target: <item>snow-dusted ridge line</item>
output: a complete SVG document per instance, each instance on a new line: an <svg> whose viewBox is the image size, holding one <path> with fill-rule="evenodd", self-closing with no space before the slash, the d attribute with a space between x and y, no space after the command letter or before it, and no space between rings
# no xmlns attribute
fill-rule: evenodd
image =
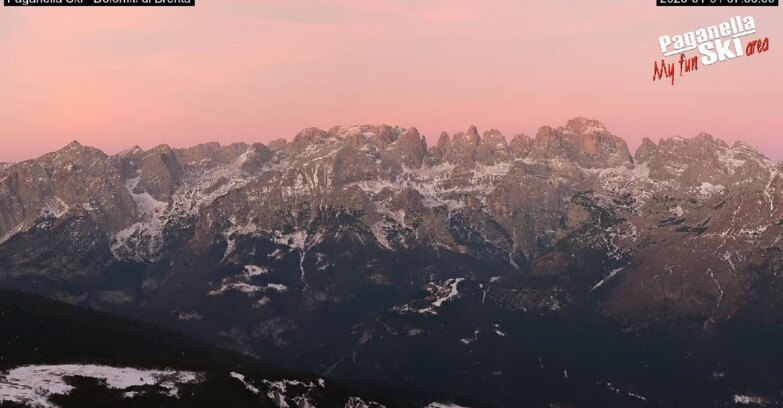
<svg viewBox="0 0 783 408"><path fill-rule="evenodd" d="M164 228L169 221L184 217L197 215L199 210L232 191L244 187L261 174L287 166L287 162L273 161L264 165L256 174L250 174L243 169L243 165L249 161L253 152L253 148L249 148L233 161L202 172L192 171L184 177L182 184L172 194L170 202L160 202L146 192L136 192L140 177L126 179L126 188L136 203L138 216L138 222L115 234L111 250L116 259L123 260L133 259L138 261L153 260L163 241L162 237Z"/></svg>

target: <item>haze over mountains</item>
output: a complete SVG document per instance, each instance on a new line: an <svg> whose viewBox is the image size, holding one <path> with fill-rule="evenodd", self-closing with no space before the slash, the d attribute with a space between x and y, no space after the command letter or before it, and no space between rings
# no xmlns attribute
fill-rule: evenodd
<svg viewBox="0 0 783 408"><path fill-rule="evenodd" d="M112 156L76 143L34 160L0 166L0 286L29 291L181 330L222 346L320 374L467 400L479 406L513 406L520 401L506 385L526 380L531 392L521 398L533 406L556 402L589 407L588 401L627 406L665 403L686 392L653 379L674 371L710 385L687 397L689 402L730 404L732 396L754 392L771 404L778 379L759 368L757 359L722 361L725 344L716 340L710 354L693 357L693 367L676 363L693 350L694 342L682 340L665 351L651 346L637 356L651 361L669 355L671 365L641 372L632 361L613 366L549 348L559 344L573 351L581 347L629 349L660 335L657 330L677 330L676 339L719 339L739 321L776 327L781 321L783 209L783 166L772 162L752 146L739 142L731 146L706 134L644 142L632 156L625 142L594 119L576 118L557 128L543 126L534 137L516 135L509 141L495 130L443 134L432 147L416 129L377 125L303 129L293 140L264 144L201 145L181 150L162 146L146 151L134 148ZM575 339L563 340L557 333L574 333Z"/></svg>

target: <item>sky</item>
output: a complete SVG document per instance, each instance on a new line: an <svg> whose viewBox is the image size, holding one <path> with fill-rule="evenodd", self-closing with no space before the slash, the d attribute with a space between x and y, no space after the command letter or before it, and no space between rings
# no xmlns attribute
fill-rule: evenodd
<svg viewBox="0 0 783 408"><path fill-rule="evenodd" d="M730 142L742 140L755 145L775 161L782 159L783 65L783 12L780 7L654 7L654 0L528 1L398 0L198 0L196 7L0 8L0 162L22 161L55 150L75 140L112 154L135 145L147 149L163 143L182 148L204 142L266 142L282 137L290 140L302 128L371 123L416 127L434 143L441 131L456 132L475 124L481 131L496 127L509 139L518 132L533 135L543 125L560 126L575 115L600 119L613 133L626 139L633 152L643 138L691 137L703 131ZM671 82L652 82L653 63L662 59L657 37L683 33L726 21L733 15L754 16L759 37L769 37L769 52L705 66Z"/></svg>

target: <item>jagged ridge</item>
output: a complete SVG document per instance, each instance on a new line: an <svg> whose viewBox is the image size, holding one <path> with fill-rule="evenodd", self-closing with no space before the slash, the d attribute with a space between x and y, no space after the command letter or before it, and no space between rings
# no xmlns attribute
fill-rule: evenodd
<svg viewBox="0 0 783 408"><path fill-rule="evenodd" d="M329 241L345 239L347 224L354 239L383 251L398 252L445 250L493 263L497 267L545 276L571 288L552 293L552 283L534 288L524 296L498 293L503 301L524 309L568 304L588 289L609 312L635 318L648 318L672 312L704 316L709 321L732 315L754 279L748 268L777 259L774 254L758 255L758 245L778 246L781 170L755 149L739 141L733 147L704 133L692 139L670 138L655 143L646 138L632 157L625 142L596 120L575 118L558 128L542 127L533 138L516 134L509 143L497 129L480 134L474 126L453 135L442 134L435 145L428 148L426 138L416 130L382 125L337 126L326 131L314 128L303 130L290 141L222 146L213 143L177 150L164 145L145 151L137 147L112 156L74 142L59 151L0 170L0 242L11 262L2 268L7 277L46 273L51 267L70 277L77 266L81 275L99 274L107 262L159 263L183 251L210 252L222 247L220 263L242 265L244 254L238 243L252 237L288 247L300 257L298 270L302 283L307 285L308 253L329 257L313 249ZM36 231L49 231L82 243L40 265L44 251L22 250L36 241ZM579 285L567 271L578 266L593 270ZM688 270L678 279L659 278L661 270ZM655 283L646 286L641 283L655 277Z"/></svg>

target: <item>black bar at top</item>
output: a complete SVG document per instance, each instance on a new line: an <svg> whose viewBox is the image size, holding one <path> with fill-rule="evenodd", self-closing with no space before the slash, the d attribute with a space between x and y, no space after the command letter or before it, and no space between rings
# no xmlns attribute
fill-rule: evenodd
<svg viewBox="0 0 783 408"><path fill-rule="evenodd" d="M719 7L722 6L726 7L737 6L745 7L762 6L778 6L780 0L655 0L657 6L670 6L674 7L679 6L715 6Z"/></svg>
<svg viewBox="0 0 783 408"><path fill-rule="evenodd" d="M195 6L195 0L2 0L4 6L33 7L77 7L84 6L107 7L156 7L180 7Z"/></svg>

